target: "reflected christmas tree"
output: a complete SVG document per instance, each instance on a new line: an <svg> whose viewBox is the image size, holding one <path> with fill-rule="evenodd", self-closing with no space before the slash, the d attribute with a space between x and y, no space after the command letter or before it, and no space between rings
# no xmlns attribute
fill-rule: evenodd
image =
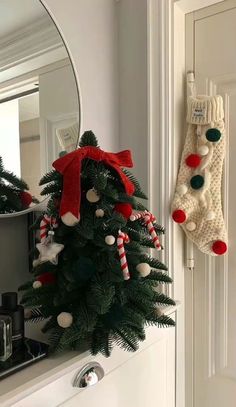
<svg viewBox="0 0 236 407"><path fill-rule="evenodd" d="M31 203L33 202L37 203L38 201L34 199L28 191L28 185L21 179L11 172L7 171L4 167L2 158L0 156L0 213L3 214L18 212L28 208Z"/></svg>

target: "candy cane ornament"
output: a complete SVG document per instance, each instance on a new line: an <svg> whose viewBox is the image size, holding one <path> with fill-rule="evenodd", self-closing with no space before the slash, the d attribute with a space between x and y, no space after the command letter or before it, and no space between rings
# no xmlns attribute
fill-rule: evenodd
<svg viewBox="0 0 236 407"><path fill-rule="evenodd" d="M133 221L140 219L142 219L147 212L148 211L141 212L141 211L139 212L133 211L130 217L130 220Z"/></svg>
<svg viewBox="0 0 236 407"><path fill-rule="evenodd" d="M48 226L52 227L50 228L54 228L58 227L58 224L56 219L51 217L47 215L44 215L44 216L40 223L40 239L42 244L45 244L46 242L47 237L48 233Z"/></svg>
<svg viewBox="0 0 236 407"><path fill-rule="evenodd" d="M157 234L153 225L156 221L156 219L154 215L147 211L141 211L139 212L133 211L132 215L130 216L130 220L133 221L140 219L143 219L145 224L146 225L150 235L151 235L152 239L154 245L157 250L161 250L161 247L158 235Z"/></svg>
<svg viewBox="0 0 236 407"><path fill-rule="evenodd" d="M128 280L130 279L130 275L128 267L124 245L124 243L129 243L130 240L128 235L120 231L118 233L117 241L117 245L119 256L121 267L123 274L124 280Z"/></svg>
<svg viewBox="0 0 236 407"><path fill-rule="evenodd" d="M153 221L155 221L155 217L151 214L150 213L146 213L144 217L144 221L146 225L150 235L151 235L152 239L154 245L157 250L161 250L161 247L158 235L157 234L153 225Z"/></svg>
<svg viewBox="0 0 236 407"><path fill-rule="evenodd" d="M151 219L151 220L153 223L157 221L156 220L155 216L146 210L144 211L133 211L129 219L132 221L134 221L140 219L145 219L143 218L147 215L150 215Z"/></svg>

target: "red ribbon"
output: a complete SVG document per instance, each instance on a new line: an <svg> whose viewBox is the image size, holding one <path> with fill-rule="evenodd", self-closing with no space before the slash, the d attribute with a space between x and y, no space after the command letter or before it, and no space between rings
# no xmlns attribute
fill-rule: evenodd
<svg viewBox="0 0 236 407"><path fill-rule="evenodd" d="M133 164L130 151L128 150L122 151L118 153L110 153L93 146L85 146L87 147L82 147L58 159L53 163L53 167L60 173L63 175L63 188L60 209L60 216L62 216L68 212L70 212L77 218L79 218L81 197L81 165L83 159L88 158L99 162L101 161L105 164L116 170L119 175L124 186L125 190L128 195L133 195L135 188L133 184L120 168L123 167L133 167Z"/></svg>

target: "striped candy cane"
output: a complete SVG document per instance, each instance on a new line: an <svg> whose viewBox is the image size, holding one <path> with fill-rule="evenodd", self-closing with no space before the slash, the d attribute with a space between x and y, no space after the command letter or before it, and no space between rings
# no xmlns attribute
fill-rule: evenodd
<svg viewBox="0 0 236 407"><path fill-rule="evenodd" d="M157 221L156 220L155 216L151 214L151 213L146 210L144 211L133 211L130 217L130 220L133 221L140 219L145 219L143 218L147 215L150 215L151 216L151 220L153 223Z"/></svg>
<svg viewBox="0 0 236 407"><path fill-rule="evenodd" d="M133 221L140 219L143 219L152 238L153 243L155 247L157 250L161 250L161 247L158 236L153 225L156 221L156 219L154 215L147 211L133 211L133 212L130 217L130 220Z"/></svg>
<svg viewBox="0 0 236 407"><path fill-rule="evenodd" d="M144 216L144 221L146 225L150 235L151 235L152 239L154 245L157 250L161 250L161 246L159 240L159 238L157 234L153 225L153 221L154 223L156 220L154 216L150 213L146 213Z"/></svg>
<svg viewBox="0 0 236 407"><path fill-rule="evenodd" d="M128 235L120 231L119 230L117 240L117 244L119 256L122 272L123 272L124 280L128 280L130 279L130 275L128 267L124 245L124 243L129 243L130 240L129 239Z"/></svg>
<svg viewBox="0 0 236 407"><path fill-rule="evenodd" d="M46 215L44 215L44 216L40 223L40 237L41 243L45 243L46 242L48 226L54 228L58 227L58 224L56 219Z"/></svg>
<svg viewBox="0 0 236 407"><path fill-rule="evenodd" d="M130 217L130 220L133 221L140 219L141 219L146 215L144 214L148 211L145 211L141 212L143 211L137 212L139 211L133 211Z"/></svg>

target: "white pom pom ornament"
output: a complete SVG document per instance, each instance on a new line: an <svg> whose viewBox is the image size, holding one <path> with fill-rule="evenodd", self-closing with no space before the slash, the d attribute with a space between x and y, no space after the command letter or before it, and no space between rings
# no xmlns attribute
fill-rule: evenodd
<svg viewBox="0 0 236 407"><path fill-rule="evenodd" d="M95 203L99 201L100 199L100 197L94 189L89 189L86 194L86 196L87 200L91 203Z"/></svg>
<svg viewBox="0 0 236 407"><path fill-rule="evenodd" d="M115 237L113 235L109 235L105 237L105 243L108 245L113 245L115 242Z"/></svg>
<svg viewBox="0 0 236 407"><path fill-rule="evenodd" d="M200 155L203 156L207 155L209 152L209 147L206 145L202 145L200 146L199 146L197 150Z"/></svg>
<svg viewBox="0 0 236 407"><path fill-rule="evenodd" d="M33 287L35 289L37 289L41 287L42 285L42 283L41 282L36 280L35 282L34 280Z"/></svg>
<svg viewBox="0 0 236 407"><path fill-rule="evenodd" d="M68 212L62 216L61 219L64 224L71 227L75 226L79 221L80 219L80 214L78 218L77 218L70 212Z"/></svg>
<svg viewBox="0 0 236 407"><path fill-rule="evenodd" d="M209 211L206 215L206 220L210 221L214 219L215 219L216 214L215 213L214 211Z"/></svg>
<svg viewBox="0 0 236 407"><path fill-rule="evenodd" d="M186 194L188 190L188 188L185 184L181 184L183 185L179 185L177 188L177 191L180 196L182 196Z"/></svg>
<svg viewBox="0 0 236 407"><path fill-rule="evenodd" d="M103 209L98 209L95 211L95 215L97 218L104 217L105 212L104 211Z"/></svg>
<svg viewBox="0 0 236 407"><path fill-rule="evenodd" d="M196 223L192 221L188 222L186 225L186 229L189 231L194 231L196 228Z"/></svg>
<svg viewBox="0 0 236 407"><path fill-rule="evenodd" d="M73 322L73 317L70 313L66 312L61 312L57 317L57 321L59 326L63 328L67 328L71 326Z"/></svg>
<svg viewBox="0 0 236 407"><path fill-rule="evenodd" d="M136 269L142 277L145 277L149 275L151 271L151 269L148 263L141 263L136 266Z"/></svg>

